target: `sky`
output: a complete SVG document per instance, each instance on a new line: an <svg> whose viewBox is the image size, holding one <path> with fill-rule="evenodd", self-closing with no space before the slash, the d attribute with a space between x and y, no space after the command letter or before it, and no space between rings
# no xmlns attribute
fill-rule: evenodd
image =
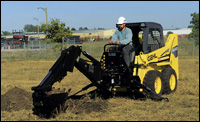
<svg viewBox="0 0 200 122"><path fill-rule="evenodd" d="M38 17L39 23L46 23L46 12L42 9L37 9L37 7L47 8L48 23L52 19L60 19L60 21L66 23L66 27L74 28L77 30L81 27L86 27L89 29L99 28L112 29L116 28L115 24L116 24L118 18L122 16L125 17L128 23L133 22L156 22L161 24L164 29L187 28L191 20L192 20L191 13L199 13L199 1L1 1L1 32L4 31L12 32L12 30L23 30L24 26L28 24L37 25L37 20L33 19Z"/></svg>

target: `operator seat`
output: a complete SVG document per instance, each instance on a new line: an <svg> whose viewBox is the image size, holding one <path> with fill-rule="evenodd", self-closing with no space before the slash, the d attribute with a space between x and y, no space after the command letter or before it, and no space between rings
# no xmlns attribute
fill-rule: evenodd
<svg viewBox="0 0 200 122"><path fill-rule="evenodd" d="M132 45L134 49L133 50L131 53L132 57L131 59L131 63L134 64L134 60L136 55L139 55L140 51L142 51L142 43L141 45L139 39L138 35L134 35L132 38Z"/></svg>

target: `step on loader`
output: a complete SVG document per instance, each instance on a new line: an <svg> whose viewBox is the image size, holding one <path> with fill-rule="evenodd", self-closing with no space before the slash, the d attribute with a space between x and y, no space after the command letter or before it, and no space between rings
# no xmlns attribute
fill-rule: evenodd
<svg viewBox="0 0 200 122"><path fill-rule="evenodd" d="M38 86L32 87L33 93L32 95L33 99L33 112L38 115L50 115L53 113L58 113L67 109L65 103L67 99L74 98L79 95L77 94L95 85L96 89L90 93L94 95L94 93L103 98L109 98L118 95L126 94L130 96L135 96L132 98L137 98L141 97L150 98L154 100L164 100L168 101L168 99L161 96L163 94L168 94L176 91L177 87L177 80L179 79L178 60L178 38L177 34L170 34L165 43L163 36L163 29L161 25L157 23L153 22L141 22L137 23L127 23L126 26L132 30L133 36L132 40L134 45L134 50L129 55L135 54L133 55L130 67L126 67L123 57L122 50L125 45L109 44L104 45L104 51L100 61L97 60L87 53L88 52L83 51L81 46L75 46L73 45L66 49L62 51L60 56L51 68L48 73L42 81ZM79 91L69 96L70 88L67 92L58 90L54 90L52 86L56 82L60 82L66 75L67 77L67 72L73 72L74 66L92 82L86 86ZM81 58L81 56L85 56L88 60Z"/></svg>

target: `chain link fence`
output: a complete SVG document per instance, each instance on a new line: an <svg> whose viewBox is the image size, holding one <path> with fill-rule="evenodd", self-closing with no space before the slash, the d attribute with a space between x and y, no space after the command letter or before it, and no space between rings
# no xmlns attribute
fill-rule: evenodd
<svg viewBox="0 0 200 122"><path fill-rule="evenodd" d="M63 45L64 47L65 48L69 47L71 45L77 44L81 44L83 43L79 40L73 39L74 40L68 39L64 39L64 40L63 44L61 43L48 43L44 42L41 40L37 38L31 38L26 44L25 42L19 43L13 43L12 40L1 40L1 59L35 59L42 58L53 59L59 57L62 49L61 50L61 46L59 47L55 45Z"/></svg>
<svg viewBox="0 0 200 122"><path fill-rule="evenodd" d="M179 53L178 55L182 57L183 56L199 56L199 45L196 43L199 42L199 38L179 38L178 41L178 53Z"/></svg>
<svg viewBox="0 0 200 122"><path fill-rule="evenodd" d="M28 43L17 44L7 43L2 43L1 46L1 59L56 59L60 56L61 52L62 49L66 49L67 48L71 45L80 45L84 48L81 48L91 54L96 54L98 51L99 56L102 55L103 52L99 52L98 49L97 51L93 45L99 45L99 42L95 42L91 41L85 42L84 43L79 40L74 39L72 40L68 39L64 39L63 44L61 43L46 43L38 39L35 39L28 41ZM199 45L196 45L195 41L200 38L193 39L185 38L179 38L178 47L178 53L179 57L190 56L199 56ZM105 43L103 43L102 42L102 50L104 45L103 44L108 43L108 41L105 41ZM62 45L62 47L60 46L55 46L58 45Z"/></svg>

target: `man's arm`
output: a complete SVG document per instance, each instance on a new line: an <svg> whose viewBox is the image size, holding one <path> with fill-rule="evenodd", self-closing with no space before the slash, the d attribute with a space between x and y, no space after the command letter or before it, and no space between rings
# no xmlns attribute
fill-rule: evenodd
<svg viewBox="0 0 200 122"><path fill-rule="evenodd" d="M118 39L117 31L116 30L112 37L111 41L114 41L111 43L115 43Z"/></svg>

